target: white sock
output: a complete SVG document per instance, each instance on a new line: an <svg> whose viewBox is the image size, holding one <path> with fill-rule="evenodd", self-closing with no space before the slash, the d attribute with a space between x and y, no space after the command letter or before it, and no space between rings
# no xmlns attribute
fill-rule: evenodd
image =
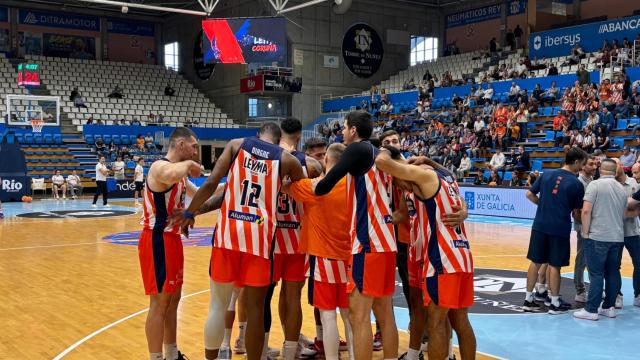
<svg viewBox="0 0 640 360"><path fill-rule="evenodd" d="M319 341L323 341L323 326L321 325L316 325L316 339Z"/></svg>
<svg viewBox="0 0 640 360"><path fill-rule="evenodd" d="M452 359L454 357L453 346L453 341L454 340L450 339L449 344L449 357L447 358Z"/></svg>
<svg viewBox="0 0 640 360"><path fill-rule="evenodd" d="M225 328L224 333L224 335L222 343L221 348L230 348L231 335L232 329L229 329Z"/></svg>
<svg viewBox="0 0 640 360"><path fill-rule="evenodd" d="M287 360L294 360L295 358L296 353L298 345L298 341L285 341L284 344L284 359Z"/></svg>
<svg viewBox="0 0 640 360"><path fill-rule="evenodd" d="M150 355L149 359L152 360L163 360L163 354L161 353L150 353Z"/></svg>
<svg viewBox="0 0 640 360"><path fill-rule="evenodd" d="M165 358L167 360L177 360L178 358L178 350L177 345L178 344L175 343L171 344L164 344L164 348Z"/></svg>
<svg viewBox="0 0 640 360"><path fill-rule="evenodd" d="M244 340L245 336L245 334L247 322L240 322L238 323L239 327L239 333L238 338Z"/></svg>
<svg viewBox="0 0 640 360"><path fill-rule="evenodd" d="M539 293L543 293L547 291L547 287L546 284L540 283L536 283L535 288Z"/></svg>
<svg viewBox="0 0 640 360"><path fill-rule="evenodd" d="M269 338L269 332L266 332L264 338L263 348L262 353L262 357L265 357L267 354Z"/></svg>
<svg viewBox="0 0 640 360"><path fill-rule="evenodd" d="M528 291L526 291L525 294L525 301L533 301L533 293Z"/></svg>
<svg viewBox="0 0 640 360"><path fill-rule="evenodd" d="M336 310L320 310L320 316L322 323L323 335L324 339L323 343L324 345L325 359L330 360L328 359L334 360L338 359L339 355L339 337L337 325Z"/></svg>
<svg viewBox="0 0 640 360"><path fill-rule="evenodd" d="M406 360L418 360L419 358L420 351L409 348L407 352Z"/></svg>
<svg viewBox="0 0 640 360"><path fill-rule="evenodd" d="M559 306L559 302L560 296L552 296L554 295L550 296L552 305L557 306Z"/></svg>

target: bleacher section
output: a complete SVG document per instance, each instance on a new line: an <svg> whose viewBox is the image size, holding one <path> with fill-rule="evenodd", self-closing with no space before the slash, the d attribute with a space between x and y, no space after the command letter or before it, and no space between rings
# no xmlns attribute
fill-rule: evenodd
<svg viewBox="0 0 640 360"><path fill-rule="evenodd" d="M129 122L136 119L143 123L150 122L148 114L162 114L167 125L176 126L181 125L189 119L198 123L200 127L213 128L239 127L182 76L159 65L136 64L107 61L97 61L46 57L27 54L26 59L40 64L41 68L40 74L43 85L52 95L62 97L61 108L74 125L82 126L91 115L95 121L101 120L109 126L116 120L124 119ZM77 87L84 99L88 109L75 107L69 96L73 87ZM117 84L123 89L124 99L107 98ZM164 88L168 84L177 91L175 96L164 96Z"/></svg>
<svg viewBox="0 0 640 360"><path fill-rule="evenodd" d="M6 103L6 99L5 95L8 94L27 95L28 91L24 88L17 86L17 73L15 68L14 68L6 57L4 53L0 53L0 115L1 113L0 123L4 123L6 122L5 118L7 114Z"/></svg>

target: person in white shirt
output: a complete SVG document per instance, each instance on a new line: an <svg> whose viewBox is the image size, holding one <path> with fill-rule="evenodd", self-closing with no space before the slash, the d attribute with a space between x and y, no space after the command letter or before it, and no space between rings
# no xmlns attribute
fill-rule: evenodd
<svg viewBox="0 0 640 360"><path fill-rule="evenodd" d="M516 102L519 94L520 92L520 87L515 83L517 82L512 82L512 85L510 89L509 90L508 96L509 98L509 102Z"/></svg>
<svg viewBox="0 0 640 360"><path fill-rule="evenodd" d="M76 191L82 192L82 186L80 177L77 175L77 171L73 170L72 174L68 176L66 182L67 180L68 187L73 199L77 199Z"/></svg>
<svg viewBox="0 0 640 360"><path fill-rule="evenodd" d="M105 164L105 157L101 156L95 168L96 176L96 192L94 196L92 207L96 207L96 203L100 194L102 194L103 200L103 205L108 208L108 193L106 180L109 173L109 170Z"/></svg>
<svg viewBox="0 0 640 360"><path fill-rule="evenodd" d="M526 76L528 69L524 62L524 60L520 60L520 63L516 66L515 70L517 73L519 78L520 77L526 78Z"/></svg>
<svg viewBox="0 0 640 360"><path fill-rule="evenodd" d="M54 176L52 176L52 188L56 199L59 199L59 191L62 190L63 198L65 201L66 199L66 186L64 177L61 175L61 171L57 169Z"/></svg>
<svg viewBox="0 0 640 360"><path fill-rule="evenodd" d="M487 88L484 92L484 100L491 102L494 95L494 89L493 89L491 84L488 84Z"/></svg>
<svg viewBox="0 0 640 360"><path fill-rule="evenodd" d="M504 167L505 161L505 157L504 155L498 147L495 154L492 157L488 166L489 170L496 171L502 170Z"/></svg>
<svg viewBox="0 0 640 360"><path fill-rule="evenodd" d="M125 164L121 156L118 156L113 164L114 178L117 180L123 180L125 177Z"/></svg>
<svg viewBox="0 0 640 360"><path fill-rule="evenodd" d="M139 196L142 197L142 192L144 188L144 160L141 156L137 161L134 173L134 177L135 187L134 195L135 205L137 206L139 205L138 198Z"/></svg>
<svg viewBox="0 0 640 360"><path fill-rule="evenodd" d="M463 152L462 155L459 168L457 170L458 179L464 178L463 177L467 174L465 173L471 169L471 162L466 152Z"/></svg>
<svg viewBox="0 0 640 360"><path fill-rule="evenodd" d="M479 115L478 117L477 115L476 120L474 123L474 129L475 133L478 133L484 130L486 125L485 123Z"/></svg>

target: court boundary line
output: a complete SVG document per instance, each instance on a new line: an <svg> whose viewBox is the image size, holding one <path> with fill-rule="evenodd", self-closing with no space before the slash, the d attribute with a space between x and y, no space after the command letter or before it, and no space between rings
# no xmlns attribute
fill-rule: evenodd
<svg viewBox="0 0 640 360"><path fill-rule="evenodd" d="M41 245L29 246L23 247L1 248L0 247L0 251L21 250L35 249L46 248L65 247L78 246L92 245L101 244L109 244L105 242L88 242L86 243L79 243L63 244Z"/></svg>
<svg viewBox="0 0 640 360"><path fill-rule="evenodd" d="M59 360L66 356L72 351L81 345L89 340L105 331L126 321L132 318L142 314L149 311L149 307L146 308L126 316L108 324L84 337L73 344L54 357L53 360ZM210 291L210 289L200 291L182 296L181 300L183 300Z"/></svg>

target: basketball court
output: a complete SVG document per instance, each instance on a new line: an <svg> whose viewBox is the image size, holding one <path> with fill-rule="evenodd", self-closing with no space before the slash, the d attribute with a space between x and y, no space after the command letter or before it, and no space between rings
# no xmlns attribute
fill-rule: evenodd
<svg viewBox="0 0 640 360"><path fill-rule="evenodd" d="M114 201L111 208L92 208L89 199L60 201L36 199L33 203L4 203L5 219L0 223L0 269L3 274L0 283L5 295L0 307L5 319L5 334L0 345L0 358L43 359L138 359L147 357L144 324L148 302L142 287L136 248L139 213L135 213L132 200ZM571 315L523 314L522 309L527 263L525 256L531 221L495 217L471 216L467 223L475 259L475 304L470 317L478 339L479 359L528 359L542 352L566 359L581 359L586 351L594 358L610 357L611 346L615 343L617 359L631 359L640 315L640 308L632 307L631 264L626 252L622 261L624 308L615 320L602 318L596 323L574 320ZM216 213L198 219L197 228L189 239L183 239L185 255L185 280L179 314L178 344L191 359L203 359L203 329L209 302L209 284L208 273L211 235ZM408 313L397 281L395 312L400 334L400 352L406 351L408 339ZM315 331L311 306L304 305L303 333L312 337ZM278 348L283 340L275 306L270 346ZM574 292L570 274L564 274L562 293L566 300L573 301ZM380 351L373 358L383 358Z"/></svg>

